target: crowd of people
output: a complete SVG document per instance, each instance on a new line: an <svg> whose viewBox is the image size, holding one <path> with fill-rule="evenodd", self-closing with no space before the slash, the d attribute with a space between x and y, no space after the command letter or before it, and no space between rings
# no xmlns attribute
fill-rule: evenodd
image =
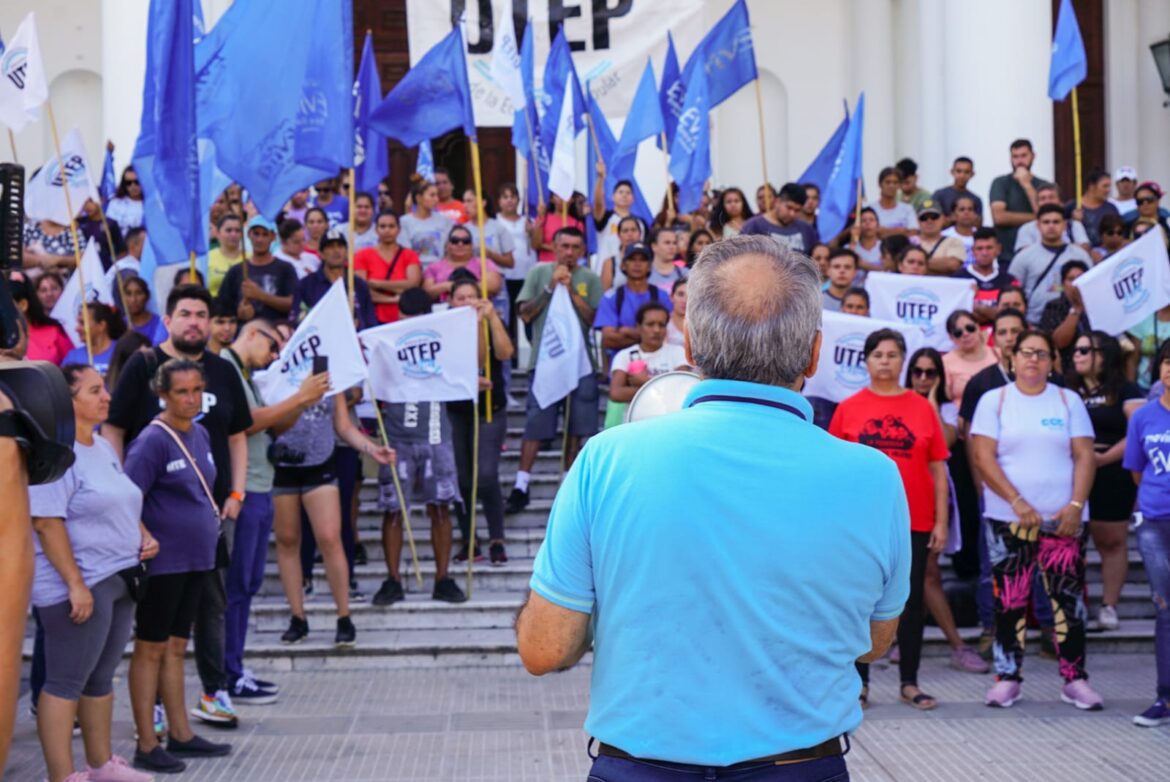
<svg viewBox="0 0 1170 782"><path fill-rule="evenodd" d="M198 737L187 719L235 726L235 703L271 704L280 690L243 665L251 603L262 587L271 538L290 617L283 643L298 644L311 634L305 605L318 549L336 612L336 645L357 643L350 605L366 600L353 573L370 559L357 533L357 491L367 466L377 477L386 574L371 603L387 607L405 598L401 571L403 524L410 501L426 509L434 552L434 600L465 601L449 567L469 558L507 564L504 518L529 506L532 471L542 444L563 441L566 467L598 429L621 425L625 406L652 377L686 366L687 271L707 246L734 235L759 235L811 257L822 274L823 310L870 316L869 272L958 277L974 284L974 306L946 319L953 349L908 351L902 332L877 329L864 342L868 386L840 404L812 398L817 424L838 437L878 448L898 464L910 510L911 587L897 636L901 700L920 710L939 702L918 685L918 670L927 615L943 630L958 670L996 675L986 703L1008 708L1020 697L1025 627L1038 623L1045 653L1059 657L1063 699L1083 709L1100 709L1103 701L1088 683L1085 632L1117 629L1131 515L1157 603L1158 700L1134 721L1146 726L1170 722L1170 575L1164 569L1170 537L1166 444L1170 439L1170 305L1123 335L1093 331L1073 280L1150 229L1170 235L1161 187L1126 168L1088 171L1079 207L1031 172L1033 147L1023 138L1010 145L1011 172L993 180L988 205L968 189L975 163L959 156L946 186L920 188L914 160L881 169L877 197L835 238L817 233L818 188L811 184L762 185L752 201L735 186L711 192L693 214L678 214L675 185L652 220L634 214L634 183L621 180L606 194L603 164L590 197L558 198L525 215L517 186L503 183L489 204L457 191L448 171L436 167L433 182L418 177L398 210L388 180L349 202L344 174L293 194L275 221L258 214L237 184L225 190L211 211L205 273L179 268L164 299L151 306L158 280L137 275L145 236L141 185L130 167L104 211L88 203L78 220L81 235L99 241L115 305L86 302L87 317L63 323L51 317L75 260L72 230L43 220L26 224L24 270L12 275L16 299L27 320L26 357L60 365L74 395L77 462L62 480L31 492L37 542L33 703L51 781L145 779L109 749L112 673L131 635L130 693L138 739L133 765L150 772L181 772L185 757L225 755L231 746ZM379 440L373 407L357 388L330 397L328 372L311 373L292 397L270 405L252 378L278 357L297 323L348 270L350 208L353 213L354 321L359 329L425 315L440 307L470 307L488 327L477 348L488 403L380 403L387 441ZM593 368L567 398L543 408L510 392L525 340L533 369L556 287L569 295ZM971 581L983 635L975 648L961 639L942 582L944 552L958 579ZM510 406L524 411L525 423L514 485L506 498L498 477ZM1084 596L1088 541L1100 552L1104 593L1091 623ZM192 634L201 695L189 712L184 700L183 657ZM88 771L75 771L68 744L74 718L84 735ZM471 497L477 495L487 521L487 539L471 537ZM868 704L869 666L858 663L861 704Z"/></svg>

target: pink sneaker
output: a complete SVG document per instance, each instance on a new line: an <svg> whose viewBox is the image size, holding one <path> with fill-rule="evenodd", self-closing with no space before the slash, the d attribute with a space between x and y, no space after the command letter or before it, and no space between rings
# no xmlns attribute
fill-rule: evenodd
<svg viewBox="0 0 1170 782"><path fill-rule="evenodd" d="M64 782L86 782L91 779L87 772L74 772L65 778ZM44 782L48 782L47 778Z"/></svg>
<svg viewBox="0 0 1170 782"><path fill-rule="evenodd" d="M1103 709L1103 700L1099 694L1094 691L1085 679L1077 679L1064 685L1061 692L1061 701L1073 705L1078 709L1095 711Z"/></svg>
<svg viewBox="0 0 1170 782"><path fill-rule="evenodd" d="M990 667L975 650L967 646L963 646L958 649L952 651L950 662L951 667L960 671L974 673L985 673L989 671Z"/></svg>
<svg viewBox="0 0 1170 782"><path fill-rule="evenodd" d="M153 776L137 770L131 767L124 757L116 755L111 755L110 759L98 769L88 768L88 782L152 782Z"/></svg>
<svg viewBox="0 0 1170 782"><path fill-rule="evenodd" d="M1021 686L1018 681L1010 680L1002 680L996 682L989 690L985 697L985 704L990 707L1003 708L1009 708L1020 699L1021 691Z"/></svg>

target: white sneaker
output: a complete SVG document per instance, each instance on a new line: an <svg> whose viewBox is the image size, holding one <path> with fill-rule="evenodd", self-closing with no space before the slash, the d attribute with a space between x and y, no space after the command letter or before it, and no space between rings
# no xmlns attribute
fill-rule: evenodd
<svg viewBox="0 0 1170 782"><path fill-rule="evenodd" d="M1106 605L1102 605L1099 611L1097 619L1098 628L1103 631L1114 631L1118 629L1120 624L1118 615L1115 607Z"/></svg>

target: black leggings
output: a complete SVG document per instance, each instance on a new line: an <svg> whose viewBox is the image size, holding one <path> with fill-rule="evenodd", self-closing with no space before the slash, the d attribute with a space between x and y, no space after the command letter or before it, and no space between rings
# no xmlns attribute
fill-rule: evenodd
<svg viewBox="0 0 1170 782"><path fill-rule="evenodd" d="M925 532L911 532L911 548L912 558L910 578L910 593L896 630L900 656L899 665L901 684L917 686L917 677L921 656L925 623L924 588L930 534ZM863 684L868 686L870 664L858 662L856 666Z"/></svg>
<svg viewBox="0 0 1170 782"><path fill-rule="evenodd" d="M504 536L504 502L499 480L499 465L502 445L507 431L507 410L500 410L493 413L492 422L488 423L480 416L478 480L477 499L482 505L487 522L490 540L502 540ZM473 408L462 410L448 407L448 413L451 425L457 475L462 502L455 507L463 541L470 545L470 515L468 507L471 499L474 432Z"/></svg>

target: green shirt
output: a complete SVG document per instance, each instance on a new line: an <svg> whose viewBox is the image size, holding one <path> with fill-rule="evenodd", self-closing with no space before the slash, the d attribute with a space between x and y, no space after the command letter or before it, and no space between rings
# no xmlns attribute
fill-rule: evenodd
<svg viewBox="0 0 1170 782"><path fill-rule="evenodd" d="M989 203L1003 202L1007 211L1012 212L1034 213L1035 211L1024 189L1011 173L994 178L989 193ZM995 229L1001 244L1001 258L1010 259L1015 251L1017 234L1021 226L1000 226L996 225ZM1034 190L1050 183L1033 175L1032 184Z"/></svg>
<svg viewBox="0 0 1170 782"><path fill-rule="evenodd" d="M899 190L897 201L910 204L916 213L921 207L923 202L932 197L931 191L919 187L912 196L908 199L903 191Z"/></svg>
<svg viewBox="0 0 1170 782"><path fill-rule="evenodd" d="M551 296L545 290L551 284L553 273L557 264L552 261L538 264L529 271L517 299L517 305L540 298L544 299L544 306L533 322L533 338L529 369L533 369L539 352L540 342ZM572 290L584 299L595 311L600 303L603 293L602 283L597 275L584 266L578 266L573 272L571 281ZM592 348L592 321L581 319L579 312L578 315L592 366L597 369L596 353Z"/></svg>
<svg viewBox="0 0 1170 782"><path fill-rule="evenodd" d="M246 435L248 462L245 490L249 493L265 493L273 491L274 468L268 457L268 447L272 439L266 430ZM229 348L224 348L220 356L233 366L239 375L250 410L264 406L256 388L250 379L250 373L244 369L236 353Z"/></svg>
<svg viewBox="0 0 1170 782"><path fill-rule="evenodd" d="M1139 386L1144 390L1149 390L1153 379L1151 375L1151 364L1163 342L1170 338L1170 322L1159 321L1156 312L1141 322L1129 328L1128 332L1138 344L1140 352L1140 358L1136 380Z"/></svg>

